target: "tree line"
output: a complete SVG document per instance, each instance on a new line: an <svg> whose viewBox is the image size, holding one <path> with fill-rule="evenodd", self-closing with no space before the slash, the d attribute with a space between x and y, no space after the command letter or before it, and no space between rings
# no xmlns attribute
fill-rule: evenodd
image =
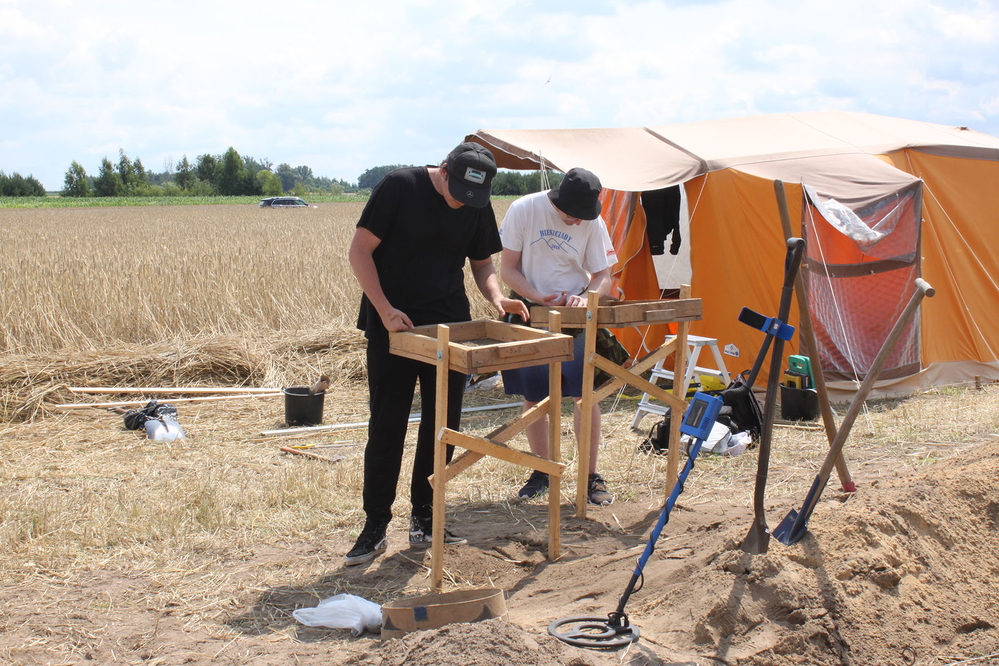
<svg viewBox="0 0 999 666"><path fill-rule="evenodd" d="M130 159L123 149L119 149L118 162L114 163L107 157L103 158L96 176L90 176L79 162L73 161L65 175L62 195L74 197L167 196L236 196L240 195L275 196L290 193L301 196L311 193L323 193L337 195L358 190L357 186L348 182L315 175L309 166L292 167L285 162L275 167L268 159L258 160L249 156L242 156L231 146L223 155L202 154L192 163L185 154L176 165L170 164L159 174L146 169L139 158Z"/></svg>
<svg viewBox="0 0 999 666"><path fill-rule="evenodd" d="M90 175L80 163L74 160L65 174L62 195L72 197L172 196L201 196L222 195L279 196L283 194L302 196L312 193L340 195L346 193L368 193L389 171L409 165L394 164L371 167L360 175L356 184L314 175L310 167L281 164L276 167L267 159L258 160L250 156L242 156L231 146L223 155L202 154L191 162L185 154L177 164L168 163L164 171L157 173L145 168L140 158L130 159L123 149L119 149L118 159L115 163L105 156L96 175ZM518 196L546 189L541 172L501 171L493 179L493 194ZM0 196L45 196L45 189L34 176L24 177L15 172L9 176L0 170ZM562 174L548 170L545 174L550 187L558 186Z"/></svg>
<svg viewBox="0 0 999 666"><path fill-rule="evenodd" d="M548 181L547 188L543 183L540 171L532 172L498 171L492 182L492 195L508 195L520 196L557 186L561 182L562 174L547 169L545 173ZM387 174L395 169L407 166L397 164L374 167L367 170L358 177L358 188L370 190Z"/></svg>
<svg viewBox="0 0 999 666"><path fill-rule="evenodd" d="M14 197L29 196L45 196L46 193L44 188L38 180L32 176L24 177L21 174L14 172L8 176L4 171L0 170L0 196L10 196Z"/></svg>

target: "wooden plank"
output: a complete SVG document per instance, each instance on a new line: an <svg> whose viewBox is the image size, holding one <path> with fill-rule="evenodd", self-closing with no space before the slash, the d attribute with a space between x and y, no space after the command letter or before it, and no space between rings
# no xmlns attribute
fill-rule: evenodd
<svg viewBox="0 0 999 666"><path fill-rule="evenodd" d="M486 334L483 337L505 342L545 339L545 332L538 329L523 325L505 323L494 320L486 320L485 325Z"/></svg>
<svg viewBox="0 0 999 666"><path fill-rule="evenodd" d="M458 446L524 467L544 472L553 475L560 476L565 468L564 464L549 460L531 453L511 448L504 444L460 433L449 429L445 429L441 441L446 444Z"/></svg>
<svg viewBox="0 0 999 666"><path fill-rule="evenodd" d="M800 335L805 339L813 377L827 438L830 445L835 441L837 430L834 414L832 410L822 369L816 340L812 326L808 298L803 275L800 270L796 276L794 289L799 310ZM793 235L783 182L775 179L774 185L783 232L786 240L790 239ZM848 492L854 492L856 487L842 452L835 462L842 488Z"/></svg>
<svg viewBox="0 0 999 666"><path fill-rule="evenodd" d="M486 455L470 450L466 450L453 459L451 463L446 467L445 474L445 482L448 482L457 476L480 460ZM430 477L432 483L436 475Z"/></svg>
<svg viewBox="0 0 999 666"><path fill-rule="evenodd" d="M673 353L676 343L675 338L665 343L657 349L651 352L628 368L627 369L630 374L639 375L652 368L660 359L664 358ZM626 384L626 380L615 377L604 384L595 391L594 396L597 402L601 401Z"/></svg>
<svg viewBox="0 0 999 666"><path fill-rule="evenodd" d="M561 394L562 390L561 375L561 363L549 363L549 389L548 408L549 430L548 434L549 446L549 456L554 461L561 462ZM560 497L561 475L550 475L549 480L548 509L549 509L548 522L549 535L548 558L551 562L560 558L560 539L561 501ZM550 312L550 331L554 333L561 333L561 315L557 312Z"/></svg>
<svg viewBox="0 0 999 666"><path fill-rule="evenodd" d="M685 410L687 403L683 400L678 398L673 394L659 386L650 382L639 376L631 373L628 369L623 368L598 355L594 355L593 363L600 369L630 385L642 390L652 396L670 406Z"/></svg>
<svg viewBox="0 0 999 666"><path fill-rule="evenodd" d="M70 411L91 408L100 408L138 406L145 406L149 400L133 400L127 401L88 403L72 403L47 405L47 407L56 411ZM172 398L166 401L170 404L181 403L199 403L254 398L265 398L282 396L284 393L261 393L183 398Z"/></svg>
<svg viewBox="0 0 999 666"><path fill-rule="evenodd" d="M331 458L317 454L288 447L280 447L280 451L287 453L298 455L312 459L329 463L334 463L345 458L345 456L336 456L335 458Z"/></svg>
<svg viewBox="0 0 999 666"><path fill-rule="evenodd" d="M389 332L389 349L391 353L412 359L436 364L437 341L435 336L429 336L411 331L406 332Z"/></svg>
<svg viewBox="0 0 999 666"><path fill-rule="evenodd" d="M689 322L678 322L676 340L677 346L674 358L673 395L674 400L672 404L667 462L666 497L668 499L678 478L680 427L686 408L686 403L684 399L685 385L682 379L685 375L689 350L687 340L689 329ZM680 291L681 300L690 296L691 290L691 285L681 284Z"/></svg>
<svg viewBox="0 0 999 666"><path fill-rule="evenodd" d="M437 325L437 351L435 415L434 470L432 520L431 559L431 586L434 591L440 591L443 577L443 557L446 487L445 471L446 465L446 447L441 438L446 431L447 421L449 365L449 338L450 328L445 325Z"/></svg>
<svg viewBox="0 0 999 666"><path fill-rule="evenodd" d="M502 425L486 435L484 439L500 443L505 443L525 430L529 426L545 417L549 412L549 399L547 397L512 421ZM462 472L469 468L485 456L475 452L466 451L461 454L448 465L444 480L449 481Z"/></svg>
<svg viewBox="0 0 999 666"><path fill-rule="evenodd" d="M588 499L588 478L591 454L592 422L592 408L595 404L593 388L595 349L598 326L598 316L599 298L596 291L588 291L587 298L585 335L584 344L584 360L582 378L582 395L580 407L581 418L579 436L577 443L577 461L576 517L586 518Z"/></svg>
<svg viewBox="0 0 999 666"><path fill-rule="evenodd" d="M450 340L450 369L467 374L492 372L542 363L571 359L572 347L571 337L504 323L496 321L479 320L460 324L467 337L462 341ZM425 327L419 327L411 331L390 333L390 350L393 354L435 365L437 357L436 333L431 337ZM496 335L512 339L502 342L492 342L480 345L464 344L477 340L493 340L486 335Z"/></svg>
<svg viewBox="0 0 999 666"><path fill-rule="evenodd" d="M126 394L133 393L153 395L158 394L190 394L194 395L205 394L238 394L269 393L281 392L282 388L232 387L219 388L205 387L68 387L72 393L93 394Z"/></svg>
<svg viewBox="0 0 999 666"><path fill-rule="evenodd" d="M652 322L671 322L676 321L676 311L673 309L664 309L660 310L654 310L646 311L645 316L647 321Z"/></svg>
<svg viewBox="0 0 999 666"><path fill-rule="evenodd" d="M646 301L624 301L600 305L597 312L597 324L602 327L616 328L635 325L698 320L702 318L703 310L701 299L670 299ZM536 327L544 327L548 325L548 312L554 310L562 315L562 324L564 328L586 328L586 309L579 307L554 307L536 306L531 308L531 326ZM674 310L672 315L649 314L657 311Z"/></svg>

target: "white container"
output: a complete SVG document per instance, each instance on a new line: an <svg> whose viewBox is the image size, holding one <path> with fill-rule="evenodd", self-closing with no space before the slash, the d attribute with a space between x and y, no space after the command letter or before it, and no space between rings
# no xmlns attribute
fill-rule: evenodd
<svg viewBox="0 0 999 666"><path fill-rule="evenodd" d="M179 439L183 439L185 435L182 428L177 421L167 415L161 419L148 419L144 425L149 439L156 441L162 441L167 442Z"/></svg>

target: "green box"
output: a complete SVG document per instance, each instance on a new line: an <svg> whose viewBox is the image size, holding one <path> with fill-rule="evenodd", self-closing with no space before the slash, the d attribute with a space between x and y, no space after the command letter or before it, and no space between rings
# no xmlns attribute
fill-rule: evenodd
<svg viewBox="0 0 999 666"><path fill-rule="evenodd" d="M808 376L809 384L807 388L814 387L814 377L811 368L810 359L808 356L800 355L790 355L788 359L789 366L789 370Z"/></svg>

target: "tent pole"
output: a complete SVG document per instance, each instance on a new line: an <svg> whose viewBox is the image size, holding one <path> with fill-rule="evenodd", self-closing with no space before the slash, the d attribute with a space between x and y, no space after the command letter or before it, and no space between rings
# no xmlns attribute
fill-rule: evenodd
<svg viewBox="0 0 999 666"><path fill-rule="evenodd" d="M804 271L799 271L795 280L795 288L799 309L799 320L801 333L806 342L813 377L828 440L831 446L834 441L838 430L829 400L810 317L810 313L803 275ZM792 231L784 186L780 179L773 181L785 241L792 236ZM844 492L856 492L856 487L841 451L834 463Z"/></svg>

